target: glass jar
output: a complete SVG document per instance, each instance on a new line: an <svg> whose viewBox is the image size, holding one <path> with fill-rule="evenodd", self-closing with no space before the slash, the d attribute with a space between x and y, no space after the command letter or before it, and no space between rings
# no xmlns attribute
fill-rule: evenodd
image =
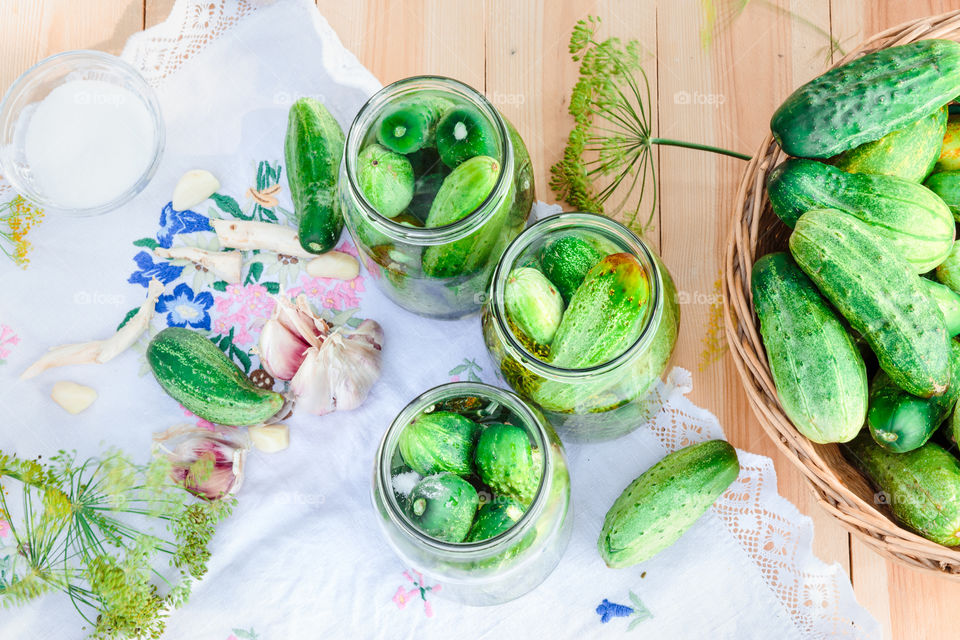
<svg viewBox="0 0 960 640"><path fill-rule="evenodd" d="M403 308L428 317L455 318L477 311L480 307L493 269L503 250L527 225L534 198L534 177L528 153L520 136L483 95L466 85L450 78L431 76L419 76L401 80L383 88L362 107L348 131L340 173L339 199L346 225L369 272L386 295ZM472 107L485 121L493 135L499 172L493 188L475 209L450 224L428 227L426 217L432 198L449 169L425 148L414 162L416 188L414 199L403 212L391 218L382 215L371 203L360 187L358 157L363 149L377 142L376 126L387 109L411 100L435 100L439 98L447 99L456 106Z"/></svg>
<svg viewBox="0 0 960 640"><path fill-rule="evenodd" d="M522 397L538 407L563 437L575 441L599 441L620 437L646 423L659 408L656 384L666 370L676 342L679 326L679 308L675 286L668 271L658 257L638 236L622 225L601 215L580 212L556 214L539 221L524 232L506 250L494 273L482 317L484 339L489 353L504 380ZM504 305L504 290L509 274L514 268L537 263L537 251L552 239L575 232L605 255L624 252L636 258L645 272L649 287L649 310L639 338L622 353L605 362L582 369L569 369L551 365L544 356L531 353L515 335L507 320Z"/></svg>
<svg viewBox="0 0 960 640"><path fill-rule="evenodd" d="M573 520L568 469L563 446L554 430L541 414L512 393L483 383L454 382L431 389L415 399L400 412L382 438L374 463L372 499L382 529L391 547L405 563L443 586L437 595L471 605L494 605L517 598L538 586L556 567L569 541ZM438 409L460 412L480 422L506 422L525 429L534 449L542 452L542 470L539 486L529 506L513 526L497 536L476 542L451 543L434 538L422 532L406 514L402 504L404 497L399 478L400 474L409 473L398 450L399 434L417 417ZM481 499L493 497L480 488Z"/></svg>

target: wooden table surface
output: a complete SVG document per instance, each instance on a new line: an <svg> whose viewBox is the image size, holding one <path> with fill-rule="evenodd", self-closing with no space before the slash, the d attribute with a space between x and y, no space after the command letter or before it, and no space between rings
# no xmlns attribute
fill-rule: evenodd
<svg viewBox="0 0 960 640"><path fill-rule="evenodd" d="M765 134L771 113L793 88L822 71L831 54L831 37L846 50L876 32L915 18L960 8L960 0L589 0L550 2L542 0L403 0L318 0L319 7L345 44L384 84L409 75L432 73L453 76L485 92L519 129L532 155L541 200L554 200L547 184L549 166L559 158L571 121L565 109L577 71L566 50L572 25L590 13L603 17L603 34L638 39L648 54L644 65L653 87L656 136L707 143L751 154ZM723 340L718 310L720 265L736 186L743 164L740 160L668 147L657 154L661 197L649 239L658 247L687 302L682 309L682 326L675 362L695 372L693 401L718 415L732 444L774 458L781 493L815 521L815 552L826 562L839 562L850 575L859 601L881 622L887 639L957 638L954 603L960 601L960 582L930 577L883 560L851 536L818 507L800 475L769 441L752 414L730 357L717 351ZM129 35L166 19L174 0L4 0L0 5L0 87L5 88L18 74L42 57L73 48L93 48L119 53ZM715 7L714 29L708 29L707 6ZM747 5L731 20L731 6Z"/></svg>

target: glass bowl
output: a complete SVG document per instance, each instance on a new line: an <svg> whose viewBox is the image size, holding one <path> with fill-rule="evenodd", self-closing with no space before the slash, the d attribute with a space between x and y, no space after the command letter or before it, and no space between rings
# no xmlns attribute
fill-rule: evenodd
<svg viewBox="0 0 960 640"><path fill-rule="evenodd" d="M136 69L118 57L103 52L87 50L76 50L62 53L44 59L26 71L9 87L0 105L0 172L21 195L43 208L76 216L85 216L101 214L114 209L129 201L143 190L157 170L165 143L165 131L159 104L154 92ZM145 169L128 188L107 200L74 205L52 195L40 183L35 168L31 168L27 151L27 131L41 101L60 86L75 80L97 81L119 86L128 91L143 103L152 128L152 138ZM111 95L102 96L91 93L87 95L77 94L74 98L79 106L101 99L118 99Z"/></svg>

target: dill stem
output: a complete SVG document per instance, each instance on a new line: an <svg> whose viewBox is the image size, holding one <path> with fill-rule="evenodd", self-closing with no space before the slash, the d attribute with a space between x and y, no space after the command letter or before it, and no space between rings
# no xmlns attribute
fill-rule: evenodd
<svg viewBox="0 0 960 640"><path fill-rule="evenodd" d="M709 145L687 142L664 138L653 137L649 139L650 144L655 144L669 146L673 146L691 149L707 151L736 158L743 160L750 160L751 156L737 152Z"/></svg>

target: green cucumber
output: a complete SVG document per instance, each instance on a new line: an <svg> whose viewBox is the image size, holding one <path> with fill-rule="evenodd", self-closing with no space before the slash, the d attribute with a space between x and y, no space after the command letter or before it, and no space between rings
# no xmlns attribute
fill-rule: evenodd
<svg viewBox="0 0 960 640"><path fill-rule="evenodd" d="M954 406L949 418L944 424L944 434L949 442L955 445L960 441L960 418L960 404Z"/></svg>
<svg viewBox="0 0 960 640"><path fill-rule="evenodd" d="M947 106L942 108L900 129L890 132L878 140L866 143L847 151L832 159L835 166L847 172L895 176L916 183L921 183L934 168L941 149L947 122Z"/></svg>
<svg viewBox="0 0 960 640"><path fill-rule="evenodd" d="M468 105L460 105L447 111L437 124L436 131L436 144L440 157L447 166L454 168L466 160L476 156L485 156L496 157L500 156L497 132L487 117L476 108Z"/></svg>
<svg viewBox="0 0 960 640"><path fill-rule="evenodd" d="M960 463L955 457L933 442L928 442L919 448L906 453L891 452L878 445L867 433L863 433L853 441L843 446L844 452L849 461L860 470L880 493L876 494L875 502L889 505L895 518L902 524L929 540L948 546L957 546L960 542Z"/></svg>
<svg viewBox="0 0 960 640"><path fill-rule="evenodd" d="M920 398L906 392L896 386L885 372L880 370L871 383L867 422L872 436L877 443L890 451L902 453L914 450L926 443L953 409L960 397L960 385L952 384L943 394L926 398ZM960 344L951 340L951 361L953 375L960 381Z"/></svg>
<svg viewBox="0 0 960 640"><path fill-rule="evenodd" d="M943 315L947 331L950 336L955 336L960 334L960 296L949 287L938 282L937 283L924 277L921 281L927 291L928 296L933 300Z"/></svg>
<svg viewBox="0 0 960 640"><path fill-rule="evenodd" d="M944 202L951 212L955 220L960 221L960 170L951 170L932 173L923 184Z"/></svg>
<svg viewBox="0 0 960 640"><path fill-rule="evenodd" d="M754 263L751 282L754 306L760 322L760 330L780 404L791 421L804 436L817 443L844 442L854 438L862 427L867 410L868 389L866 368L854 342L840 319L822 297L814 285L785 252L765 255Z"/></svg>
<svg viewBox="0 0 960 640"><path fill-rule="evenodd" d="M920 278L906 261L866 224L853 216L837 210L823 209L809 211L800 217L789 240L789 248L796 262L852 327L864 337L876 355L880 365L901 388L922 398L943 393L950 382L950 344L942 313L928 296Z"/></svg>
<svg viewBox="0 0 960 640"><path fill-rule="evenodd" d="M772 209L791 229L801 215L811 209L831 208L844 211L867 223L896 250L910 261L917 273L926 273L945 259L954 243L955 223L950 211L936 195L922 185L890 176L863 174L849 174L822 162L793 158L777 166L768 177L767 189Z"/></svg>
<svg viewBox="0 0 960 640"><path fill-rule="evenodd" d="M520 267L512 271L508 276L504 292L504 307L508 321L518 330L518 337L531 351L538 351L550 345L559 326L564 312L564 303L558 291L542 272L532 267Z"/></svg>
<svg viewBox="0 0 960 640"><path fill-rule="evenodd" d="M673 544L709 509L738 476L740 467L735 449L724 440L711 440L686 447L668 455L642 474L623 491L606 514L598 541L598 548L603 561L611 568L624 568L646 561Z"/></svg>
<svg viewBox="0 0 960 640"><path fill-rule="evenodd" d="M549 362L554 366L571 369L580 369L601 364L619 356L638 339L650 312L649 305L650 285L646 271L635 257L627 253L617 253L606 256L591 269L572 297L551 344Z"/></svg>
<svg viewBox="0 0 960 640"><path fill-rule="evenodd" d="M576 290L583 281L587 273L603 258L603 254L591 244L575 233L566 233L544 244L537 253L542 271L557 288L565 302L569 302Z"/></svg>
<svg viewBox="0 0 960 640"><path fill-rule="evenodd" d="M382 215L393 219L405 210L413 198L415 181L412 166L406 157L377 144L371 144L364 148L358 155L357 177L360 188L368 202Z"/></svg>
<svg viewBox="0 0 960 640"><path fill-rule="evenodd" d="M333 248L339 239L343 226L343 219L337 196L337 181L344 145L344 134L336 120L319 101L311 98L300 98L292 105L289 111L284 150L288 185L295 212L299 216L298 231L299 242L306 251L313 253L323 253Z"/></svg>
<svg viewBox="0 0 960 640"><path fill-rule="evenodd" d="M414 470L424 476L444 471L449 471L464 476L473 473L473 448L481 428L479 424L457 413L442 411L438 411L419 416L403 429L398 440L398 447L403 460Z"/></svg>
<svg viewBox="0 0 960 640"><path fill-rule="evenodd" d="M946 130L944 135L939 157L934 168L934 172L951 171L956 171L960 170L960 115L951 114L948 118Z"/></svg>
<svg viewBox="0 0 960 640"><path fill-rule="evenodd" d="M449 472L443 472L425 477L416 484L409 495L406 512L408 517L418 529L431 537L448 542L462 542L469 532L479 504L478 494L471 484L456 474Z"/></svg>
<svg viewBox="0 0 960 640"><path fill-rule="evenodd" d="M955 243L951 251L947 257L936 269L935 276L938 281L947 286L956 293L960 293L960 243Z"/></svg>
<svg viewBox="0 0 960 640"><path fill-rule="evenodd" d="M461 220L475 211L486 201L497 182L501 169L500 162L488 156L477 156L462 163L445 178L431 206L425 225L429 228L446 226ZM423 253L423 271L429 277L450 277L474 271L485 262L500 232L500 225L496 218L485 222L482 228L459 240L440 245L428 246ZM507 213L507 207L502 207L501 217Z"/></svg>
<svg viewBox="0 0 960 640"><path fill-rule="evenodd" d="M442 97L421 95L417 97L399 101L385 108L375 127L378 142L392 151L403 154L412 153L434 144L435 129L442 114L452 106L452 102Z"/></svg>
<svg viewBox="0 0 960 640"><path fill-rule="evenodd" d="M478 439L474 454L477 471L482 481L499 494L514 498L526 505L531 503L539 487L542 473L542 455L535 455L526 429L508 424L495 423L486 426Z"/></svg>
<svg viewBox="0 0 960 640"><path fill-rule="evenodd" d="M430 209L435 198L444 180L448 174L444 172L437 171L437 172L425 174L415 180L414 187L413 196L409 205L407 206L406 213L418 220L421 226L423 226L429 214Z"/></svg>
<svg viewBox="0 0 960 640"><path fill-rule="evenodd" d="M489 539L507 531L520 520L525 511L525 507L513 498L498 496L491 502L483 504L478 510L472 526L464 542L475 542Z"/></svg>
<svg viewBox="0 0 960 640"><path fill-rule="evenodd" d="M261 423L274 416L285 404L281 394L255 386L233 362L210 340L196 332L184 328L168 327L155 335L148 345L146 357L154 375L161 386L169 395L198 417L219 424L233 426L247 426Z"/></svg>
<svg viewBox="0 0 960 640"><path fill-rule="evenodd" d="M827 158L884 136L934 112L960 94L960 44L951 41L930 39L882 49L855 59L823 74L795 90L776 111L771 120L771 129L775 139L787 154L800 157Z"/></svg>

